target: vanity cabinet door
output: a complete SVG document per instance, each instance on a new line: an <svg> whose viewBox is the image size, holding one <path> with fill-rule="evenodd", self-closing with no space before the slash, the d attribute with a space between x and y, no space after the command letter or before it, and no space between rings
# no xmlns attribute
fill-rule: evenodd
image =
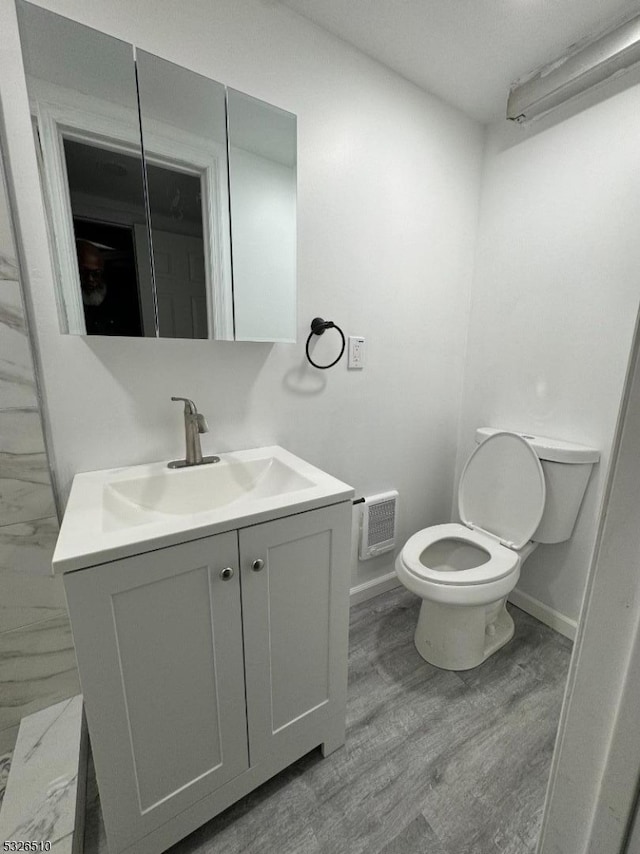
<svg viewBox="0 0 640 854"><path fill-rule="evenodd" d="M338 746L344 739L347 670L348 606L351 501L277 520L241 530L239 535L242 588L250 758L252 765L276 762L279 755L287 755L297 746L307 750L321 743Z"/></svg>
<svg viewBox="0 0 640 854"><path fill-rule="evenodd" d="M119 852L248 768L237 534L232 532L66 574L65 583L110 853Z"/></svg>

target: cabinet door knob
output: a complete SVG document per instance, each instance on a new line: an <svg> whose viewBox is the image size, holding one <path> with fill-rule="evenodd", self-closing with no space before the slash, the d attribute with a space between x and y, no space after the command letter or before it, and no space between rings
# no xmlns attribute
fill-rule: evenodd
<svg viewBox="0 0 640 854"><path fill-rule="evenodd" d="M231 567L226 567L220 571L220 578L225 581L231 579L234 574L234 569Z"/></svg>
<svg viewBox="0 0 640 854"><path fill-rule="evenodd" d="M252 562L251 566L253 570L257 572L258 571L262 570L265 564L263 559L257 559Z"/></svg>

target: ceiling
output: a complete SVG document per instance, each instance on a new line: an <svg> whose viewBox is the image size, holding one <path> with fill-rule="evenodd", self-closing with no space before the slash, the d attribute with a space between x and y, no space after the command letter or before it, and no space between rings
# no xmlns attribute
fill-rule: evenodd
<svg viewBox="0 0 640 854"><path fill-rule="evenodd" d="M435 94L482 122L504 118L508 92L511 83L562 55L569 46L604 29L622 19L640 11L640 0L280 0L283 4L305 16L396 71L422 88Z"/></svg>

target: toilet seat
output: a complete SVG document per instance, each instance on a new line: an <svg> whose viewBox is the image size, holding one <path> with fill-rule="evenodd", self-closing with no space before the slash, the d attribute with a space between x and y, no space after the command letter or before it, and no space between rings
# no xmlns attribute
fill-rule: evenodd
<svg viewBox="0 0 640 854"><path fill-rule="evenodd" d="M401 560L405 570L413 575L419 580L453 586L479 585L497 581L512 573L519 564L519 557L517 552L502 545L494 538L483 532L471 529L459 523L449 523L424 529L413 535L406 543L400 555ZM442 571L426 566L420 559L423 552L431 545L442 540L457 540L477 547L487 552L489 556L488 560L480 565L469 569Z"/></svg>
<svg viewBox="0 0 640 854"><path fill-rule="evenodd" d="M520 435L503 431L497 431L482 442L470 455L462 472L458 489L458 507L461 520L469 528L487 533L511 549L520 549L531 539L542 518L546 499L546 483L540 460L532 446Z"/></svg>
<svg viewBox="0 0 640 854"><path fill-rule="evenodd" d="M487 604L506 596L516 586L520 571L520 549L525 547L539 524L545 504L546 491L543 471L537 454L523 437L504 431L499 431L489 437L472 452L463 470L458 490L458 505L463 524L455 523L433 526L419 531L408 540L396 561L397 576L405 586L424 599L457 606ZM485 551L489 556L487 561L471 568L441 570L427 565L420 558L426 548L447 540L457 540Z"/></svg>

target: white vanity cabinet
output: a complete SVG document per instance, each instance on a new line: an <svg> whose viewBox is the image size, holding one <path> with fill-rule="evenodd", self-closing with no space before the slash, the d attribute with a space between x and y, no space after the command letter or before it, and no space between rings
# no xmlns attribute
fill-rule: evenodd
<svg viewBox="0 0 640 854"><path fill-rule="evenodd" d="M326 754L343 743L345 729L351 500L65 573L65 584L110 852L160 852L319 744Z"/></svg>

